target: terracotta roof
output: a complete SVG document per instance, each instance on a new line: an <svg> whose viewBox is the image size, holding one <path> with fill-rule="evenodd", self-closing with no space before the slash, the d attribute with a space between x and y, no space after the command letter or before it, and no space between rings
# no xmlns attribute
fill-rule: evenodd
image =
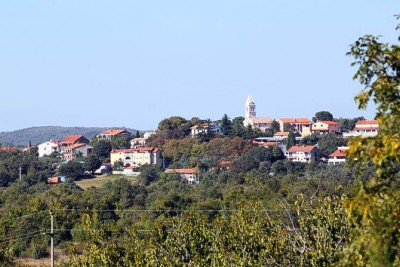
<svg viewBox="0 0 400 267"><path fill-rule="evenodd" d="M165 173L170 173L187 174L195 174L196 172L197 171L193 168L187 168L185 169L166 169Z"/></svg>
<svg viewBox="0 0 400 267"><path fill-rule="evenodd" d="M297 146L293 146L289 148L288 152L310 152L317 147L313 146L301 146L295 145Z"/></svg>
<svg viewBox="0 0 400 267"><path fill-rule="evenodd" d="M202 128L204 129L211 126L215 125L216 124L211 122L209 123L202 123L200 126ZM195 129L199 128L199 126L200 125L196 125L194 126L193 126L189 129Z"/></svg>
<svg viewBox="0 0 400 267"><path fill-rule="evenodd" d="M110 152L115 153L131 153L136 152L140 153L151 152L158 152L159 150L158 148L148 147L140 147L138 148L120 149L114 149Z"/></svg>
<svg viewBox="0 0 400 267"><path fill-rule="evenodd" d="M130 133L125 130L115 129L111 129L109 130L108 130L102 133L102 134L107 135L116 135L124 133Z"/></svg>
<svg viewBox="0 0 400 267"><path fill-rule="evenodd" d="M343 157L347 156L347 149L337 149L337 150L333 152L333 153L328 156L330 157Z"/></svg>
<svg viewBox="0 0 400 267"><path fill-rule="evenodd" d="M283 118L279 119L281 122L285 123L289 123L306 124L310 124L311 122L312 121L307 118Z"/></svg>
<svg viewBox="0 0 400 267"><path fill-rule="evenodd" d="M77 144L73 144L66 147L66 149L73 149L87 145L84 143L75 143Z"/></svg>
<svg viewBox="0 0 400 267"><path fill-rule="evenodd" d="M233 165L233 162L231 161L222 161L218 164L222 167L228 167Z"/></svg>
<svg viewBox="0 0 400 267"><path fill-rule="evenodd" d="M320 122L330 125L338 125L338 123L333 121L320 121Z"/></svg>
<svg viewBox="0 0 400 267"><path fill-rule="evenodd" d="M12 152L18 150L14 147L0 147L0 151L7 152Z"/></svg>
<svg viewBox="0 0 400 267"><path fill-rule="evenodd" d="M71 144L75 143L82 137L84 136L82 135L71 135L67 136L64 140L59 143L61 144Z"/></svg>
<svg viewBox="0 0 400 267"><path fill-rule="evenodd" d="M254 117L250 119L253 121L251 122L256 123L272 123L273 119L268 117Z"/></svg>
<svg viewBox="0 0 400 267"><path fill-rule="evenodd" d="M359 120L361 121L357 121L356 125L361 125L374 124L378 124L378 121L376 120Z"/></svg>
<svg viewBox="0 0 400 267"><path fill-rule="evenodd" d="M289 136L289 132L278 132L274 134L274 138L276 136Z"/></svg>

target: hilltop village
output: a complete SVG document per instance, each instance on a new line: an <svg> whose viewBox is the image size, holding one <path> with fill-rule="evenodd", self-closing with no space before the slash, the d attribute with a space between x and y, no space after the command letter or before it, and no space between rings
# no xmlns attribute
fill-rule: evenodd
<svg viewBox="0 0 400 267"><path fill-rule="evenodd" d="M202 120L198 118L187 120L177 116L165 119L159 123L159 127L156 131L132 133L124 129L110 129L95 136L90 140L81 135L70 135L61 140L49 140L28 149L36 149L38 158L49 158L59 159L60 167L76 162L84 167L78 169L88 174L97 174L110 173L136 176L140 174L140 166L155 165L163 169L168 173L176 173L180 175L181 180L190 183L199 183L199 172L214 170L222 168L235 168L237 159L240 153L217 153L208 164L201 163L202 159L194 159L192 151L181 152L182 143L201 144L216 143L220 150L226 150L228 140L236 142L240 141L244 147L259 147L273 149L277 155L277 159L298 163L322 163L330 165L342 164L346 162L347 140L353 136L374 137L380 129L377 120L367 120L363 118L345 119L341 118L335 119L331 113L327 111L317 112L315 117L311 119L302 117L296 118L280 118L258 117L256 111L256 104L250 94L245 102L244 117L238 117L232 120L226 115L219 121ZM67 168L58 168L54 173L55 177L67 177L71 172L63 173ZM17 149L12 147L0 147L1 152L11 152ZM176 148L172 149L167 144L175 141ZM53 177L47 181L55 182L62 181Z"/></svg>

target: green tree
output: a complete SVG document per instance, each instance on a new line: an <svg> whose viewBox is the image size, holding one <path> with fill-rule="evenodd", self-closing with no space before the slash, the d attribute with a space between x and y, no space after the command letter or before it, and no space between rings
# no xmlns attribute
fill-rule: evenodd
<svg viewBox="0 0 400 267"><path fill-rule="evenodd" d="M227 115L228 114L224 114L221 121L221 127L224 135L227 136L231 136L232 132L232 122Z"/></svg>
<svg viewBox="0 0 400 267"><path fill-rule="evenodd" d="M92 152L95 155L100 159L104 160L110 157L110 153L112 149L111 143L107 141L101 140L103 141L99 141L96 145L94 145Z"/></svg>
<svg viewBox="0 0 400 267"><path fill-rule="evenodd" d="M318 144L318 148L320 149L322 156L328 157L326 156L328 156L332 153L340 146L346 146L348 141L341 136L338 136L334 134L327 134L319 137Z"/></svg>
<svg viewBox="0 0 400 267"><path fill-rule="evenodd" d="M334 119L332 113L331 113L328 111L320 111L318 112L317 112L313 118L313 120L314 122L319 121L333 121Z"/></svg>
<svg viewBox="0 0 400 267"><path fill-rule="evenodd" d="M91 172L93 174L101 166L102 162L95 154L92 154L85 158L84 165L84 169Z"/></svg>
<svg viewBox="0 0 400 267"><path fill-rule="evenodd" d="M168 139L175 138L182 138L187 136L190 132L191 122L181 117L177 116L172 116L161 121L158 126L159 135L163 137Z"/></svg>
<svg viewBox="0 0 400 267"><path fill-rule="evenodd" d="M400 47L397 43L391 45L380 41L378 37L366 35L357 40L352 46L348 54L354 58L352 65L358 67L354 76L364 88L355 98L360 109L365 109L371 99L375 103L377 110L376 115L380 128L378 135L374 137L364 138L355 138L350 141L349 158L351 166L357 163L359 176L371 163L375 168L375 173L368 180L364 182L357 195L347 203L347 211L351 218L352 226L351 241L346 257L343 261L343 265L352 266L400 266L400 192L398 188L399 181L400 161L400 94L399 90L400 80Z"/></svg>
<svg viewBox="0 0 400 267"><path fill-rule="evenodd" d="M288 137L286 141L286 148L288 149L294 145L296 144L295 134L291 131L290 130Z"/></svg>
<svg viewBox="0 0 400 267"><path fill-rule="evenodd" d="M80 162L76 161L68 161L68 162L60 166L58 170L59 175L64 175L68 177L74 179L72 180L77 180L81 178L84 172L84 168Z"/></svg>

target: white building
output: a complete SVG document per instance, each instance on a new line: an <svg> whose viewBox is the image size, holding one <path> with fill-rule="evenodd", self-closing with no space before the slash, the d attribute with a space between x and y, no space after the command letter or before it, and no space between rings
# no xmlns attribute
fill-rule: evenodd
<svg viewBox="0 0 400 267"><path fill-rule="evenodd" d="M332 165L343 164L346 162L347 150L350 148L348 147L338 147L338 149L331 154L329 155L328 164L328 165Z"/></svg>
<svg viewBox="0 0 400 267"><path fill-rule="evenodd" d="M308 163L315 162L318 160L319 156L319 150L317 147L313 146L302 146L296 145L291 147L290 147L285 154L286 154L287 159L294 162L303 162Z"/></svg>
<svg viewBox="0 0 400 267"><path fill-rule="evenodd" d="M369 137L373 137L377 135L379 131L379 124L377 120L361 120L357 122L353 131L347 133L343 133L343 137L351 137L356 136Z"/></svg>
<svg viewBox="0 0 400 267"><path fill-rule="evenodd" d="M332 134L339 133L340 131L340 127L338 123L333 121L319 121L312 124L311 132L313 133L326 134Z"/></svg>
<svg viewBox="0 0 400 267"><path fill-rule="evenodd" d="M146 164L152 165L161 163L161 154L159 148L145 147L138 147L140 148L122 149L115 149L111 151L110 158L111 163L113 164L118 161L122 162L124 167L139 167Z"/></svg>
<svg viewBox="0 0 400 267"><path fill-rule="evenodd" d="M251 95L249 94L245 104L245 118L243 122L243 123L245 127L252 126L250 127L259 129L264 132L271 127L271 125L273 121L273 119L268 117L257 117L256 114L256 105Z"/></svg>
<svg viewBox="0 0 400 267"><path fill-rule="evenodd" d="M210 123L204 123L200 125L196 125L190 128L191 130L191 136L194 137L199 134L206 134L209 132L214 135L218 135L219 136L223 135L222 129L219 125L212 122Z"/></svg>
<svg viewBox="0 0 400 267"><path fill-rule="evenodd" d="M38 153L39 157L49 156L50 155L55 152L59 152L58 153L62 150L61 149L59 144L60 143L54 140L50 140L46 142L44 142L42 143L37 146L38 148Z"/></svg>
<svg viewBox="0 0 400 267"><path fill-rule="evenodd" d="M62 153L63 153L63 159L66 160L74 160L79 157L87 157L90 153L92 149L93 148L84 143L76 143L78 144L73 144L66 147L64 149Z"/></svg>

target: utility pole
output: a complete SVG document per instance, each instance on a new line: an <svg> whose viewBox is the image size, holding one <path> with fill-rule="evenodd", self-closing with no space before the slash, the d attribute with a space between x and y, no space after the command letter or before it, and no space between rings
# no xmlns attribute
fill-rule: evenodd
<svg viewBox="0 0 400 267"><path fill-rule="evenodd" d="M54 216L52 210L50 210L51 222L51 228L50 232L51 242L51 267L54 267Z"/></svg>

